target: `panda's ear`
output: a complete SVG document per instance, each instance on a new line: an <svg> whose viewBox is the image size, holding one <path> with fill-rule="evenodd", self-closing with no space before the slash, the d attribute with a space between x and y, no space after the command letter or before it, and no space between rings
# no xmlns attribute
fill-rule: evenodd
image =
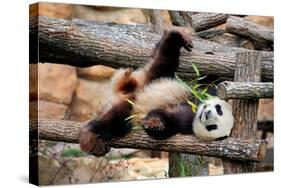
<svg viewBox="0 0 281 188"><path fill-rule="evenodd" d="M223 114L221 107L221 105L217 104L215 106L216 111L219 116L222 116Z"/></svg>

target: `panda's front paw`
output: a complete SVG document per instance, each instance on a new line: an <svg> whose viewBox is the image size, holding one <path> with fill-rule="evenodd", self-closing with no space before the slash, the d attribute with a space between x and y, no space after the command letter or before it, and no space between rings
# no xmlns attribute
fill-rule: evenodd
<svg viewBox="0 0 281 188"><path fill-rule="evenodd" d="M97 156L103 156L107 153L108 153L110 149L104 141L95 133L91 131L87 128L82 128L79 133L78 135L78 139L80 146L81 149L89 154Z"/></svg>

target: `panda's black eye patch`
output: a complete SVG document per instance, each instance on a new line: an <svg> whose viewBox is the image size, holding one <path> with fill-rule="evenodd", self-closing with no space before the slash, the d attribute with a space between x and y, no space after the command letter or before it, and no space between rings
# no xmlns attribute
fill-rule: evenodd
<svg viewBox="0 0 281 188"><path fill-rule="evenodd" d="M215 104L215 108L218 115L222 116L223 114L221 107L218 103L216 106Z"/></svg>

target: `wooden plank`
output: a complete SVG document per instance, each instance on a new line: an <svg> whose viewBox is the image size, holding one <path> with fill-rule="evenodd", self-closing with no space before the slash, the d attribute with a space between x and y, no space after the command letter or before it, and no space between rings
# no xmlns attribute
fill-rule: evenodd
<svg viewBox="0 0 281 188"><path fill-rule="evenodd" d="M231 138L241 138L250 140L254 140L256 137L257 123L258 99L234 99L233 102L234 127L231 134ZM237 59L236 57L237 62L235 72L235 76L234 80L237 82L260 82L261 66L261 56L260 52L242 52L237 54ZM224 173L227 174L249 172L255 172L255 163L251 162L244 162L232 160L227 160L223 159Z"/></svg>

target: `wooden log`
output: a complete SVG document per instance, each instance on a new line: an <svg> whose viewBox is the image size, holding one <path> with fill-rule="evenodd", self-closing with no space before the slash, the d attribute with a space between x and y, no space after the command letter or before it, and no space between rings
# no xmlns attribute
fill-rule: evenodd
<svg viewBox="0 0 281 188"><path fill-rule="evenodd" d="M218 35L208 39L209 40L214 42L219 43L226 46L237 47L241 48L240 47L252 50L256 49L255 48L254 44L249 40L236 35L230 34L228 33L224 33L226 34Z"/></svg>
<svg viewBox="0 0 281 188"><path fill-rule="evenodd" d="M193 28L192 17L193 16L188 15L188 13L184 11L168 11L173 25L178 26L183 26Z"/></svg>
<svg viewBox="0 0 281 188"><path fill-rule="evenodd" d="M124 137L122 138L115 139L108 143L110 147L121 148L133 148L168 151L175 151L201 155L221 157L240 160L261 161L265 155L265 142L261 140L251 140L235 139L231 138L220 141L207 142L198 140L195 136L183 135L178 134L166 140L156 140L147 135L143 130L139 130L137 131L133 131ZM54 120L44 119L34 120L30 119L30 132L32 133L38 131L39 139L62 142L77 143L78 133L81 127L85 125L85 123L62 120Z"/></svg>
<svg viewBox="0 0 281 188"><path fill-rule="evenodd" d="M257 122L258 100L254 99L249 100L247 99L234 99L232 107L233 107L234 122L234 126L232 130L231 137L235 138L252 139L256 139ZM235 76L234 80L237 82L260 82L261 64L261 56L260 52L242 52L237 54L237 63L235 71ZM224 174L226 174L251 172L255 172L255 163L251 162L243 162L232 160L227 160L223 159Z"/></svg>
<svg viewBox="0 0 281 188"><path fill-rule="evenodd" d="M258 49L262 49L264 47L269 46L273 47L274 36L274 32L271 28L254 23L255 22L248 21L242 18L232 16L230 17L229 17L226 23L226 31L230 33L236 34L242 36L251 40L257 45Z"/></svg>
<svg viewBox="0 0 281 188"><path fill-rule="evenodd" d="M216 36L224 34L226 31L225 29L215 28L210 28L210 29L198 32L198 34L197 32L198 36L204 39L208 39Z"/></svg>
<svg viewBox="0 0 281 188"><path fill-rule="evenodd" d="M273 90L274 86L273 83L267 82L269 83L257 82L234 82L224 81L217 86L217 95L222 99L226 99L224 100L231 99L249 99L268 98L273 98Z"/></svg>
<svg viewBox="0 0 281 188"><path fill-rule="evenodd" d="M169 152L169 169L168 171L169 177L191 176L199 176L208 175L209 170L208 169L208 161L203 159L203 157L201 156L184 153L176 152ZM190 29L193 33L195 36L195 32L193 27L192 18L187 12L183 11L169 11L169 14L172 21L173 25L185 27L189 27Z"/></svg>
<svg viewBox="0 0 281 188"><path fill-rule="evenodd" d="M38 33L39 40L39 62L45 62L67 64L80 67L90 66L100 64L116 68L121 67L129 67L136 68L145 64L148 60L154 46L162 36L148 31L151 29L144 26L133 26L110 23L103 24L92 22L87 22L79 20L69 21L61 19L56 19L44 17L39 17L39 28L35 21L31 20L30 25L30 35L32 36ZM242 48L235 48L229 47L195 37L193 41L194 47L192 54L183 50L180 60L180 66L177 73L184 79L188 80L194 78L195 76L191 63L196 64L202 75L215 75L229 80L233 79L235 64L235 53L241 51L246 51ZM269 52L263 53L262 74L264 81L273 81L273 53ZM36 45L38 41L36 37L31 37L30 45ZM38 59L32 53L30 57L32 63L38 63Z"/></svg>
<svg viewBox="0 0 281 188"><path fill-rule="evenodd" d="M193 27L195 31L199 32L200 31L206 30L219 25L225 23L229 15L225 14L215 13L199 13L191 15L184 11L169 11L169 14L173 25L182 26Z"/></svg>
<svg viewBox="0 0 281 188"><path fill-rule="evenodd" d="M164 24L163 19L161 14L161 10L147 10L148 15L149 23L152 29L152 32L159 33L157 34L162 34L164 30Z"/></svg>
<svg viewBox="0 0 281 188"><path fill-rule="evenodd" d="M225 23L229 16L228 14L212 13L197 13L199 14L192 15L192 19L195 30L196 32L206 30L208 29L222 24Z"/></svg>

